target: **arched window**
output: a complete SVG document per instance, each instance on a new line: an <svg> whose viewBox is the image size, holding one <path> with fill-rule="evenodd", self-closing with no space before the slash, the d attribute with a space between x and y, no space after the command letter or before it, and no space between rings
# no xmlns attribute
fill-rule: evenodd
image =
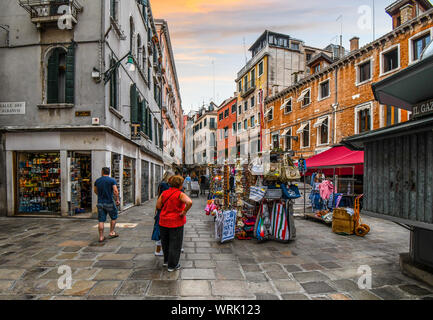
<svg viewBox="0 0 433 320"><path fill-rule="evenodd" d="M74 46L72 45L66 49L62 48L56 48L52 50L48 58L47 73L47 103L52 104L65 103L70 104L74 103L75 57Z"/></svg>

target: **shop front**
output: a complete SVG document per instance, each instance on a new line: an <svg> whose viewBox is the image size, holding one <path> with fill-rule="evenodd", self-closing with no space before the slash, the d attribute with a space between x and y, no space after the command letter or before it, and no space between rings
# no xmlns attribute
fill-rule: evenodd
<svg viewBox="0 0 433 320"><path fill-rule="evenodd" d="M378 83L373 85L373 91L377 100L384 105L389 105L412 112L412 119L404 123L348 138L343 141L349 148L365 151L365 197L363 213L395 222L411 231L411 239L410 253L401 255L400 263L404 273L433 285L433 203L432 199L433 191L433 109L433 93L431 84L433 83L433 44L429 44L420 61Z"/></svg>
<svg viewBox="0 0 433 320"><path fill-rule="evenodd" d="M151 157L140 151L140 147L132 143L126 143L122 138L101 130L88 132L65 131L5 132L5 136L6 196L6 216L54 216L84 218L95 218L97 214L97 197L93 191L94 182L101 177L101 171L103 167L111 167L111 175L118 183L121 200L120 210L122 211L154 197L153 193L162 176L162 163L152 155Z"/></svg>

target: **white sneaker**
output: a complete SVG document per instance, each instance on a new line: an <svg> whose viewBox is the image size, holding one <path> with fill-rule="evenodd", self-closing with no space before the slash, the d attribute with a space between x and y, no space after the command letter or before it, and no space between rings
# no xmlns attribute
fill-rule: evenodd
<svg viewBox="0 0 433 320"><path fill-rule="evenodd" d="M174 269L170 269L169 267L168 272L173 272L181 269L181 265L179 263L178 266Z"/></svg>
<svg viewBox="0 0 433 320"><path fill-rule="evenodd" d="M155 256L163 256L164 255L162 249L159 253L155 251Z"/></svg>

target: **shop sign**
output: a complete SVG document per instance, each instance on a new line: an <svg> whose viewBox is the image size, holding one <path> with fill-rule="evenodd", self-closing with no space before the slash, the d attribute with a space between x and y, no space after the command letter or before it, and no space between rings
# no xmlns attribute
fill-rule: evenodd
<svg viewBox="0 0 433 320"><path fill-rule="evenodd" d="M0 102L0 115L18 115L25 114L25 102Z"/></svg>
<svg viewBox="0 0 433 320"><path fill-rule="evenodd" d="M132 124L131 127L131 140L141 140L141 135L139 130L140 128L140 124Z"/></svg>
<svg viewBox="0 0 433 320"><path fill-rule="evenodd" d="M418 118L426 115L433 114L433 99L429 100L429 101L418 104L413 107L413 114L414 118Z"/></svg>
<svg viewBox="0 0 433 320"><path fill-rule="evenodd" d="M77 111L76 113L75 111L75 116L78 117L90 117L91 115L91 111Z"/></svg>

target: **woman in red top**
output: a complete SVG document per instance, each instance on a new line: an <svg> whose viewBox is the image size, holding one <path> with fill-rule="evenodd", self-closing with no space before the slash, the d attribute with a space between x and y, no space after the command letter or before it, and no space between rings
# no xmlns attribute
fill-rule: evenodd
<svg viewBox="0 0 433 320"><path fill-rule="evenodd" d="M186 215L192 206L192 200L185 194L181 190L183 186L184 179L178 175L170 178L168 182L170 186L169 190L163 192L157 202L156 206L157 210L161 210L159 223L160 227L160 235L164 257L164 266L168 266L168 271L172 272L181 268L179 262L181 254L184 226L186 223Z"/></svg>

